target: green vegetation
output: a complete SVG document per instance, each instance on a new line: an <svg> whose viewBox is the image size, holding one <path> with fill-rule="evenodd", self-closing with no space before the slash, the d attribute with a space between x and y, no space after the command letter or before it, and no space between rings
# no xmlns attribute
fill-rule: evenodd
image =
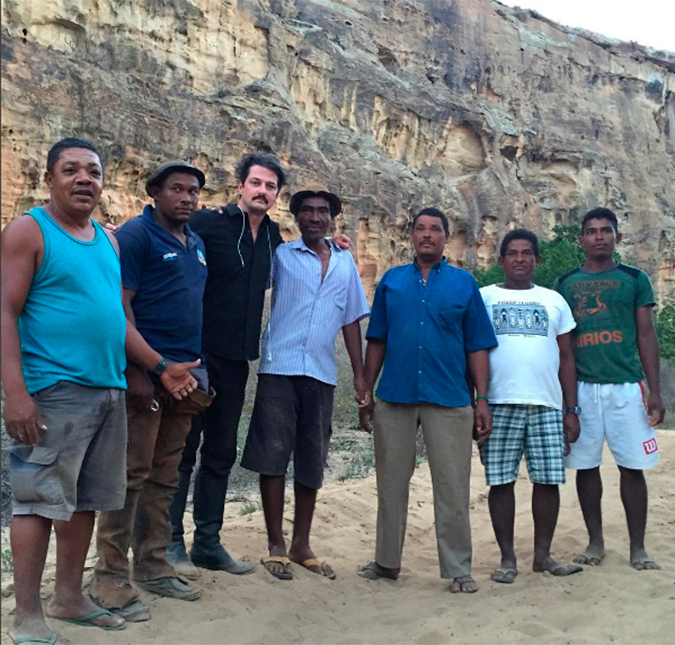
<svg viewBox="0 0 675 645"><path fill-rule="evenodd" d="M552 288L556 278L580 265L585 262L585 257L577 241L579 230L577 226L558 226L553 229L554 237L549 241L540 241L540 252L542 259L533 276L533 283L548 288ZM661 357L671 360L675 358L675 305L670 304L655 312L655 326L659 342ZM504 274L498 263L487 269L475 269L474 275L480 287L503 282ZM614 259L620 262L622 257L615 250Z"/></svg>
<svg viewBox="0 0 675 645"><path fill-rule="evenodd" d="M675 305L669 304L657 311L655 318L655 327L659 342L660 353L663 358L671 360L675 359Z"/></svg>
<svg viewBox="0 0 675 645"><path fill-rule="evenodd" d="M540 241L540 253L542 259L533 276L534 284L551 289L557 277L579 266L585 262L585 256L577 241L580 232L578 226L556 226L553 230L553 239ZM504 274L498 263L487 269L475 269L474 275L480 287L504 281ZM615 261L621 261L621 255L615 251L614 255Z"/></svg>
<svg viewBox="0 0 675 645"><path fill-rule="evenodd" d="M13 557L10 549L7 548L2 550L0 553L0 560L1 566L3 571L13 571Z"/></svg>
<svg viewBox="0 0 675 645"><path fill-rule="evenodd" d="M344 481L352 479L363 478L367 477L373 471L375 464L374 448L369 447L360 452L356 452L347 466L343 474L339 477L339 481Z"/></svg>

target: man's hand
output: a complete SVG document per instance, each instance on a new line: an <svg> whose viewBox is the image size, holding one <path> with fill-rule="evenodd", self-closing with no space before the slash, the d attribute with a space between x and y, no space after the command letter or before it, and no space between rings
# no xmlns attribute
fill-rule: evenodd
<svg viewBox="0 0 675 645"><path fill-rule="evenodd" d="M7 433L14 439L22 444L38 445L40 441L40 433L46 431L47 427L43 423L38 409L34 401L26 390L22 393L14 396L6 395L4 407L4 415Z"/></svg>
<svg viewBox="0 0 675 645"><path fill-rule="evenodd" d="M343 234L339 234L332 238L332 242L336 244L340 248L344 250L349 250L351 247L351 239L347 236Z"/></svg>
<svg viewBox="0 0 675 645"><path fill-rule="evenodd" d="M126 371L127 385L127 395L130 408L141 410L147 410L152 408L155 388L146 370L133 364L129 364Z"/></svg>
<svg viewBox="0 0 675 645"><path fill-rule="evenodd" d="M570 451L570 444L574 443L578 440L580 432L580 424L578 416L573 413L566 413L563 418L563 426L566 445L566 455L568 455Z"/></svg>
<svg viewBox="0 0 675 645"><path fill-rule="evenodd" d="M360 374L355 374L353 379L354 383L355 395L355 400L360 405L366 402L366 395L369 394L366 387L365 380L362 373Z"/></svg>
<svg viewBox="0 0 675 645"><path fill-rule="evenodd" d="M362 399L359 403L359 419L362 429L369 433L373 432L372 422L374 410L373 392L370 390L366 390L363 395Z"/></svg>
<svg viewBox="0 0 675 645"><path fill-rule="evenodd" d="M484 443L489 437L492 431L492 417L487 402L482 399L476 400L476 406L474 412L474 439L480 444Z"/></svg>
<svg viewBox="0 0 675 645"><path fill-rule="evenodd" d="M169 363L162 373L160 377L161 382L164 387L172 396L178 400L184 399L193 391L197 388L197 380L191 375L190 371L196 368L201 364L201 359L192 362L174 363Z"/></svg>
<svg viewBox="0 0 675 645"><path fill-rule="evenodd" d="M105 230L109 231L109 232L114 234L119 228L119 226L109 222L105 224Z"/></svg>
<svg viewBox="0 0 675 645"><path fill-rule="evenodd" d="M666 413L660 394L651 392L647 400L647 407L649 419L649 424L652 428L663 422Z"/></svg>

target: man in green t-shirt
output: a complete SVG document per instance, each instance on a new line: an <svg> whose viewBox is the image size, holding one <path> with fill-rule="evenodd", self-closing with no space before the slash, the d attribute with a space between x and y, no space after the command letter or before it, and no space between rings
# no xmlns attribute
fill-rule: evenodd
<svg viewBox="0 0 675 645"><path fill-rule="evenodd" d="M658 344L651 313L656 302L649 279L643 271L614 261L613 254L616 243L621 241L616 215L607 208L597 208L584 215L579 243L586 255L586 264L556 279L554 288L561 293L571 307L577 326L574 331L581 432L567 459L567 467L577 470L577 491L589 537L589 544L585 552L575 558L576 563L598 566L605 555L601 511L602 485L600 467L605 436L620 471L621 496L626 513L630 542L630 561L635 570L660 569L646 553L644 546L647 511L647 489L643 470L656 466L659 456L654 427L663 421L665 413L660 394ZM648 397L643 384L645 375L649 390Z"/></svg>

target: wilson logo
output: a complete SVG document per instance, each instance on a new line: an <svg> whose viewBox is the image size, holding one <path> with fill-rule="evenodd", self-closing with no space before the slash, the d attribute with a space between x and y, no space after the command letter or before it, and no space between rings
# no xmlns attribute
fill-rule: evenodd
<svg viewBox="0 0 675 645"><path fill-rule="evenodd" d="M658 448L657 443L655 437L643 443L644 450L647 455L657 452Z"/></svg>

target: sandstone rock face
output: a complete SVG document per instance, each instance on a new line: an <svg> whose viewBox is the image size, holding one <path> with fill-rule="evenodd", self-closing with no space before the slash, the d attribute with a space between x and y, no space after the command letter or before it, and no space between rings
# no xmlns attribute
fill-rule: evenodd
<svg viewBox="0 0 675 645"><path fill-rule="evenodd" d="M233 165L243 153L256 149L276 152L291 171L291 185L284 190L274 214L288 237L297 234L287 203L292 191L315 179L337 190L346 206L337 227L352 237L360 271L370 293L386 268L410 259L409 224L414 210L433 204L451 215L451 236L446 253L454 264L468 268L493 263L499 238L510 228L522 224L547 237L554 225L574 223L590 208L604 204L619 213L624 236L623 257L651 273L661 302L675 302L675 56L564 28L530 12L510 9L492 0L97 0L2 0L2 224L46 197L42 176L47 149L61 136L86 136L101 146L106 166L106 185L100 216L119 222L138 213L146 199L142 185L151 167L172 156L190 159L207 173L204 204L224 203L237 197Z"/></svg>

